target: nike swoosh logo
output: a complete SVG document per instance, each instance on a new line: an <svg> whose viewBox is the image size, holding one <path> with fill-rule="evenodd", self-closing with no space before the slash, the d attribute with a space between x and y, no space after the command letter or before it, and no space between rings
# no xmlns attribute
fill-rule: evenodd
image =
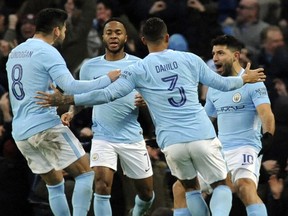
<svg viewBox="0 0 288 216"><path fill-rule="evenodd" d="M147 172L151 169L149 168L144 170L146 171L144 172Z"/></svg>

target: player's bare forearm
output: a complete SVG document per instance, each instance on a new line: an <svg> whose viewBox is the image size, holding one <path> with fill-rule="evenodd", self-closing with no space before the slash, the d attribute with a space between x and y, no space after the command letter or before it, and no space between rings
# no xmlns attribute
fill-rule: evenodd
<svg viewBox="0 0 288 216"><path fill-rule="evenodd" d="M44 92L37 92L38 95L34 97L36 98L40 100L41 101L36 102L37 104L42 106L43 107L55 106L68 105L74 105L74 96L72 95L64 95L60 93L56 92L52 94Z"/></svg>
<svg viewBox="0 0 288 216"><path fill-rule="evenodd" d="M270 104L261 104L261 105L256 106L257 112L260 118L262 123L262 127L263 133L265 133L267 132L273 135L274 135L275 129L275 120L273 112L272 112Z"/></svg>

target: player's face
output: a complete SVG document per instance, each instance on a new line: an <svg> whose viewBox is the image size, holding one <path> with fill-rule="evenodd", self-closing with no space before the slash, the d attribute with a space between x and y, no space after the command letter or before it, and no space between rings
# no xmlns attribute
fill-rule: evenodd
<svg viewBox="0 0 288 216"><path fill-rule="evenodd" d="M228 76L232 75L232 71L233 61L235 60L234 53L230 50L228 49L226 45L216 45L214 46L213 47L212 54L214 63L216 68L217 73L218 73L223 76Z"/></svg>
<svg viewBox="0 0 288 216"><path fill-rule="evenodd" d="M281 31L277 30L271 30L267 32L267 38L264 43L264 47L267 53L274 55L273 54L275 53L276 49L285 45L284 41L284 37Z"/></svg>
<svg viewBox="0 0 288 216"><path fill-rule="evenodd" d="M105 27L103 33L103 42L107 51L114 53L117 53L124 50L124 46L127 40L127 36L126 31L123 25L119 22L115 21L112 21L105 25Z"/></svg>

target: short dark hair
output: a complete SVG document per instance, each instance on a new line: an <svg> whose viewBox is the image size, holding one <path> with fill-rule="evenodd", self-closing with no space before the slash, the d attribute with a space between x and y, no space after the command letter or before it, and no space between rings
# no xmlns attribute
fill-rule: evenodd
<svg viewBox="0 0 288 216"><path fill-rule="evenodd" d="M278 31L282 33L283 35L283 33L280 27L275 25L271 25L269 26L264 28L260 33L260 39L262 43L265 42L265 41L267 38L269 31Z"/></svg>
<svg viewBox="0 0 288 216"><path fill-rule="evenodd" d="M55 8L45 8L38 13L36 17L36 23L35 21L36 27L36 32L41 32L47 34L51 33L53 29L53 28L58 27L61 29L64 25L64 24L68 17L67 13L63 10Z"/></svg>
<svg viewBox="0 0 288 216"><path fill-rule="evenodd" d="M142 30L142 34L144 38L148 41L156 43L163 39L165 35L166 34L168 33L166 24L165 23L163 20L157 17L154 17L147 19L144 23Z"/></svg>
<svg viewBox="0 0 288 216"><path fill-rule="evenodd" d="M220 45L226 45L228 48L229 49L236 51L241 51L245 47L243 43L238 40L234 37L230 35L221 35L215 38L211 41L211 46Z"/></svg>
<svg viewBox="0 0 288 216"><path fill-rule="evenodd" d="M105 26L109 23L113 21L121 23L124 27L127 33L126 23L125 25L125 23L121 18L117 17L113 17L109 19L104 23L103 28L105 28Z"/></svg>

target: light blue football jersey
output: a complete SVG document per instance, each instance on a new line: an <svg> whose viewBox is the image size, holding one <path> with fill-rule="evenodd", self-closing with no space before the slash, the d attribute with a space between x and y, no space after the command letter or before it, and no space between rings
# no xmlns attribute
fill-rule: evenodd
<svg viewBox="0 0 288 216"><path fill-rule="evenodd" d="M247 84L240 88L239 89L227 92L222 92L218 90L211 88L208 89L206 100L205 109L208 115L212 117L217 117L218 129L218 136L223 146L224 150L234 149L241 146L246 145L252 146L260 150L261 148L261 121L257 113L256 107L261 104L270 103L266 88L263 82L259 82L252 84ZM244 69L242 71L243 74Z"/></svg>
<svg viewBox="0 0 288 216"><path fill-rule="evenodd" d="M162 149L166 146L173 144L213 138L216 136L214 128L204 109L199 102L198 97L198 86L199 82L220 90L226 91L241 87L243 85L243 81L241 77L222 77L209 69L205 62L199 57L191 53L169 50L151 53L142 60L124 69L120 78L103 90L98 90L85 94L74 95L75 105L96 104L105 103L123 96L135 89L143 96L148 105L156 130L157 143Z"/></svg>
<svg viewBox="0 0 288 216"><path fill-rule="evenodd" d="M89 81L78 81L74 79L68 69L64 60L58 51L52 46L42 40L32 38L14 48L9 55L6 67L8 75L9 89L9 95L11 103L13 115L12 129L12 134L15 140L24 140L37 133L61 123L60 119L56 112L56 108L43 108L36 104L36 91L41 91L45 92L49 90L50 82L56 83L61 89L70 94L86 92L109 85L111 82L108 76L103 77L97 80Z"/></svg>
<svg viewBox="0 0 288 216"><path fill-rule="evenodd" d="M98 105L93 105L92 120L93 124L92 127L93 135L94 139L98 139L116 143L134 143L143 140L143 132L138 121L137 122L139 108L135 107L134 105L136 89L127 95L112 102L104 104ZM120 60L114 61L108 61L105 59L105 55L94 58L89 60L82 65L80 72L80 80L89 80L94 79L107 74L110 71L117 69L123 69L141 59L137 57L132 55L126 54L124 58Z"/></svg>

